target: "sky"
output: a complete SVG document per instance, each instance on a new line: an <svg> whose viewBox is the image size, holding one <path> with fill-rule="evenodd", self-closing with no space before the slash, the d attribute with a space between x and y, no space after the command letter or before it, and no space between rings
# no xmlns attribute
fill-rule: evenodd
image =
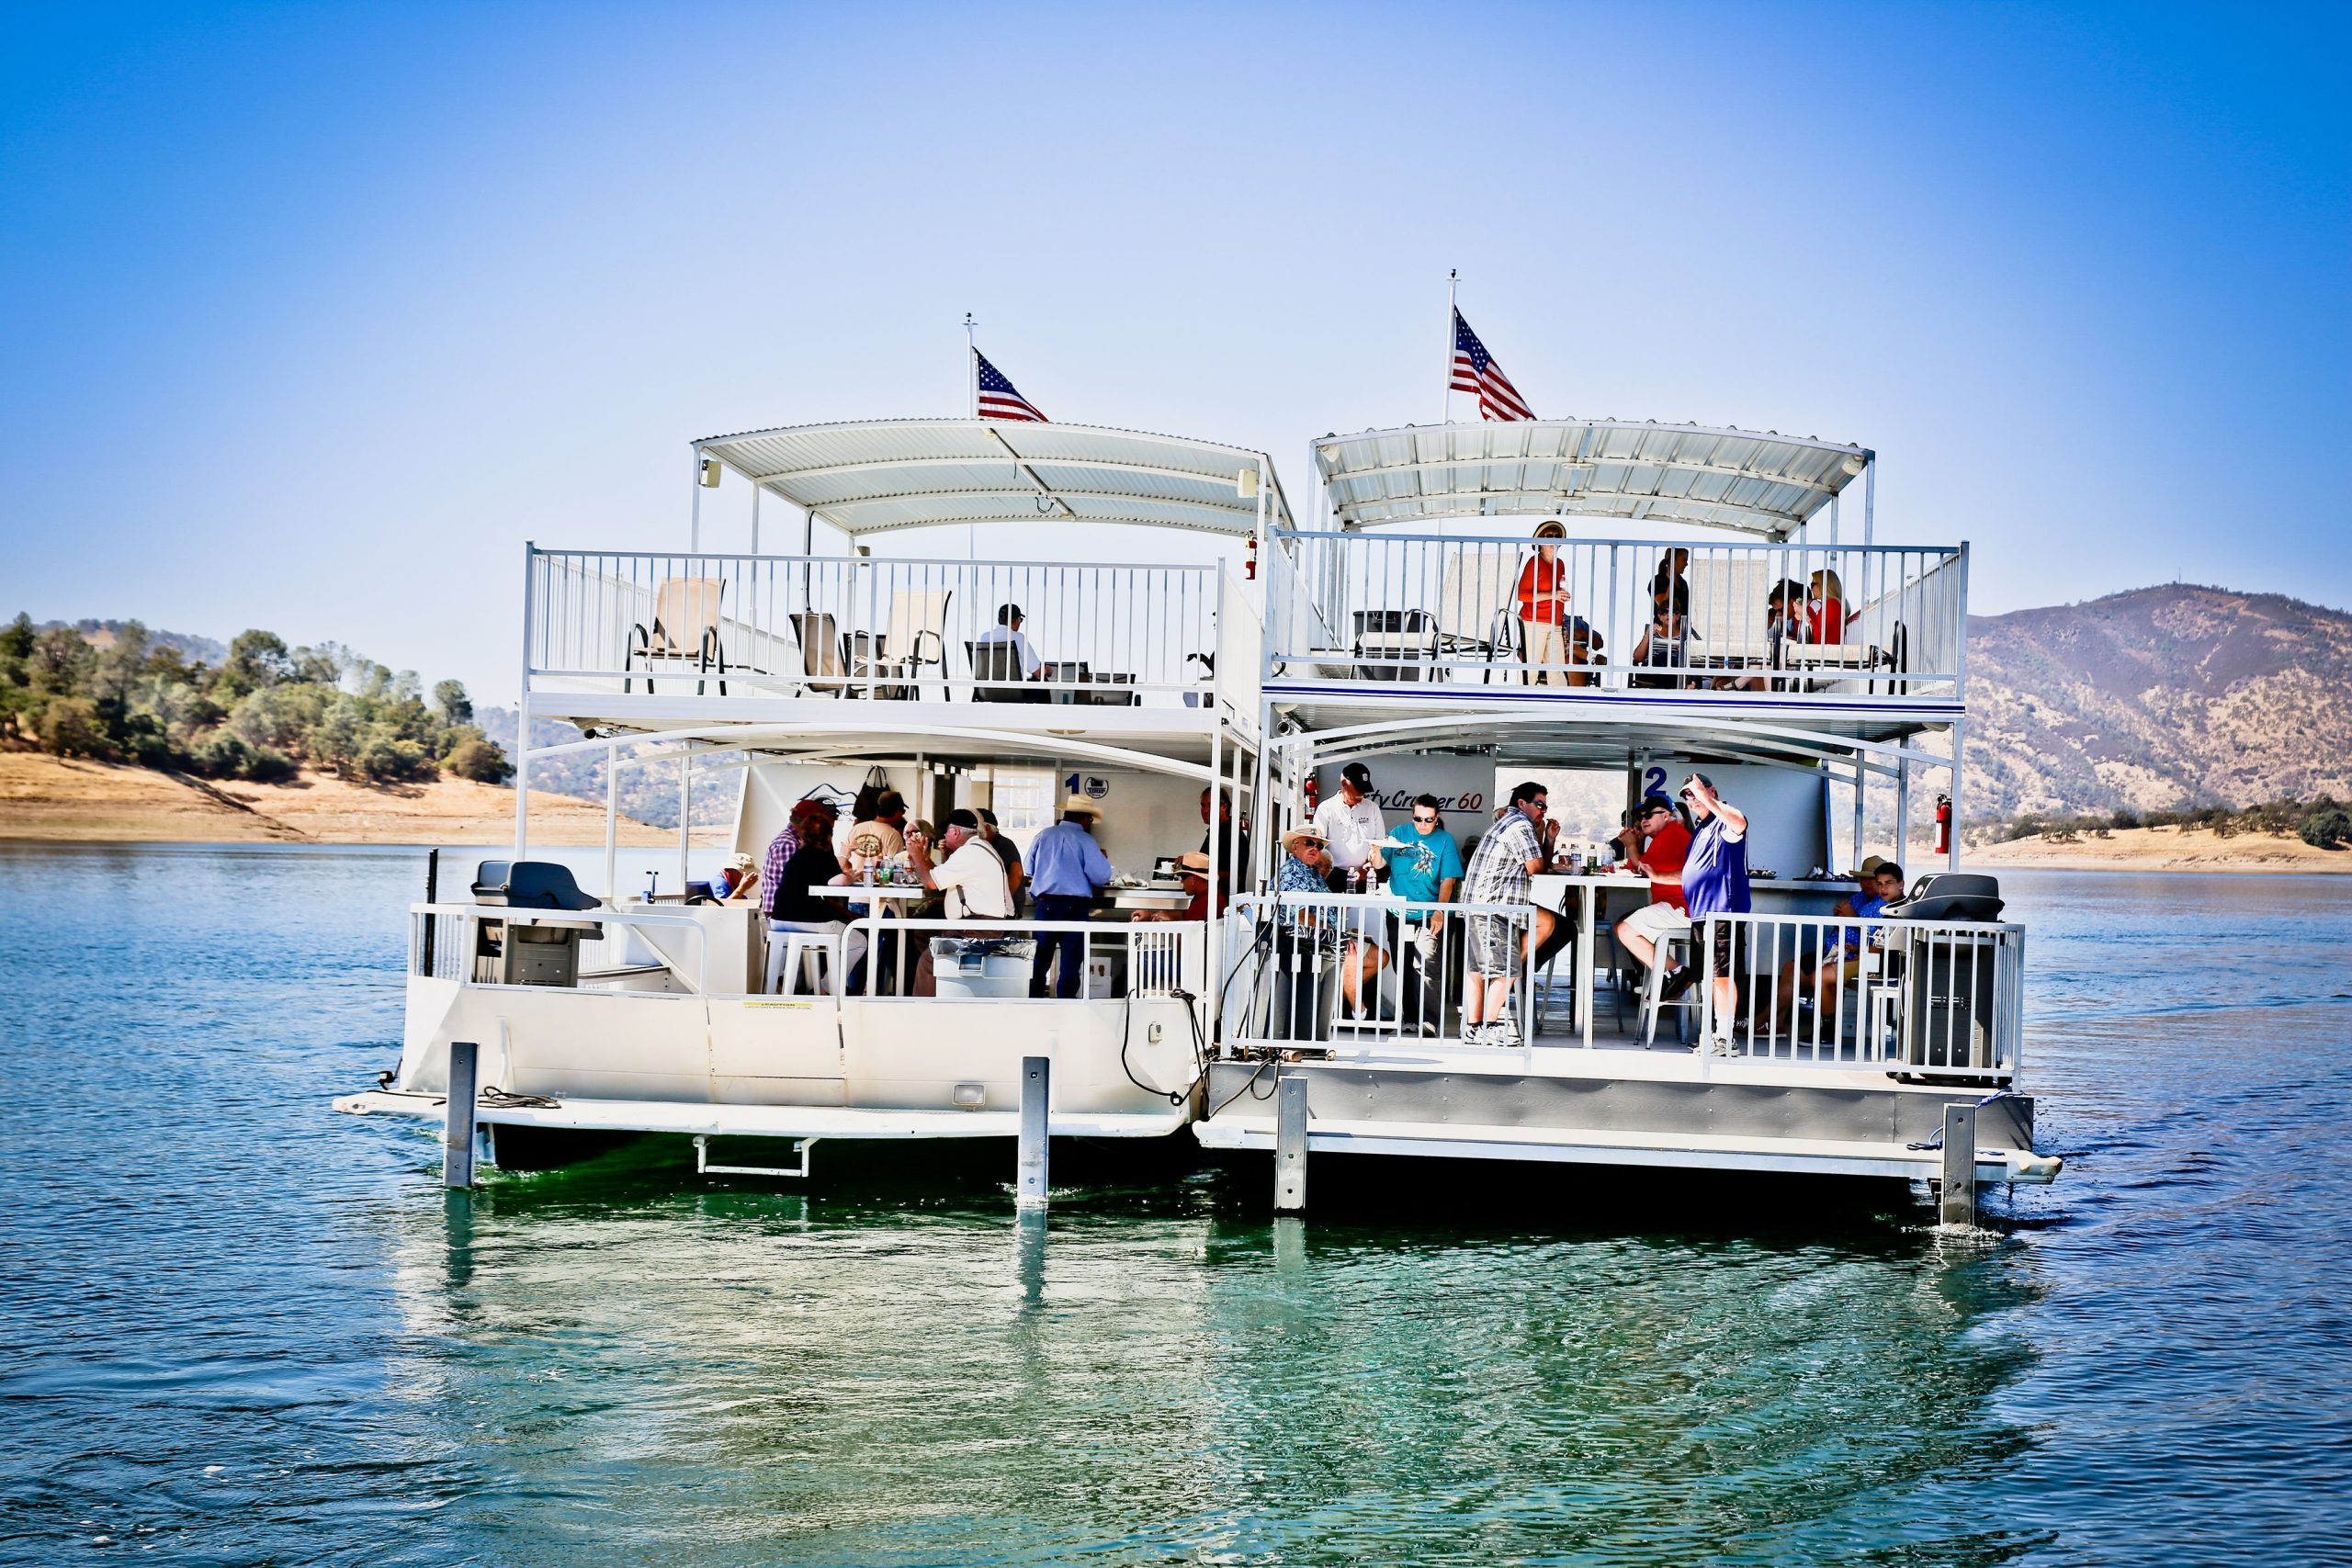
<svg viewBox="0 0 2352 1568"><path fill-rule="evenodd" d="M2352 605L2344 468L2352 422L2352 7L1871 4L1392 6L16 6L0 8L0 615L124 617L220 638L254 625L514 696L523 546L681 548L693 437L804 422L964 413L963 314L993 361L1055 419L1176 433L1269 451L1301 508L1311 437L1440 417L1447 270L1460 269L1461 308L1540 413L1767 427L1876 449L1881 543L1972 543L1972 608L1988 614L2180 579ZM749 503L740 483L709 502L705 542L740 548ZM962 549L960 536L886 535L878 554ZM982 553L1067 559L1065 542L1012 539Z"/></svg>

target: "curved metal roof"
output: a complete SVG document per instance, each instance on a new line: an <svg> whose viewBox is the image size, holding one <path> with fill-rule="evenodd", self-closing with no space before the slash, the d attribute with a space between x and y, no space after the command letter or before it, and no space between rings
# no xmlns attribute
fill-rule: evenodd
<svg viewBox="0 0 2352 1568"><path fill-rule="evenodd" d="M1143 433L1079 425L970 419L865 422L794 427L704 438L695 448L851 536L920 526L1047 520L1178 528L1247 535L1257 526L1259 502L1241 493L1240 474L1262 469L1273 527L1291 525L1280 485L1263 454L1227 446Z"/></svg>
<svg viewBox="0 0 2352 1568"><path fill-rule="evenodd" d="M1610 421L1562 420L1458 423L1325 436L1314 444L1317 463L1337 520L1364 525L1466 516L1585 514L1718 527L1781 537L1799 527L1864 468L1873 455L1860 446L1732 429Z"/></svg>

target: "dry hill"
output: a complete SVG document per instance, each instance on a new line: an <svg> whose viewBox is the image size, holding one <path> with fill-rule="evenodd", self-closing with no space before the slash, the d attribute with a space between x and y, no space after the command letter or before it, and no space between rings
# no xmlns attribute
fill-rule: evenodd
<svg viewBox="0 0 2352 1568"><path fill-rule="evenodd" d="M2283 797L2352 796L2352 615L2280 596L2167 584L2092 601L1970 619L1969 688L1969 814L1979 820L2029 811L2153 810L2213 803L2242 805Z"/></svg>

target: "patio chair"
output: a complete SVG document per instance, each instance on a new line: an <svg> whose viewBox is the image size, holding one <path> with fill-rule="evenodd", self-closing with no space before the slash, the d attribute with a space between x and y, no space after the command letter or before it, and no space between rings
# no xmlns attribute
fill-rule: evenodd
<svg viewBox="0 0 2352 1568"><path fill-rule="evenodd" d="M1690 564L1685 573L1691 596L1692 664L1727 671L1754 671L1770 666L1775 656L1774 639L1770 635L1769 594L1779 577L1776 562L1766 558L1743 555L1726 558L1701 552Z"/></svg>
<svg viewBox="0 0 2352 1568"><path fill-rule="evenodd" d="M624 693L632 690L631 670L645 669L649 693L654 690L650 671L657 664L690 665L700 675L727 670L720 633L720 604L726 584L723 580L708 578L680 578L664 581L656 590L652 625L632 624L624 662ZM719 694L726 695L726 682L718 681ZM703 694L705 682L696 681L696 694Z"/></svg>
<svg viewBox="0 0 2352 1568"><path fill-rule="evenodd" d="M1425 682L1437 677L1436 660L1441 640L1436 617L1422 608L1354 611L1352 651L1358 660L1353 670L1356 679L1382 682Z"/></svg>
<svg viewBox="0 0 2352 1568"><path fill-rule="evenodd" d="M1519 625L1510 600L1521 563L1491 549L1458 551L1447 559L1442 578L1437 615L1437 653L1449 660L1465 655L1483 657L1491 663L1507 657L1514 663L1523 660ZM1492 681L1493 670L1483 672L1482 684Z"/></svg>
<svg viewBox="0 0 2352 1568"><path fill-rule="evenodd" d="M973 679L972 701L977 702L1014 703L1046 703L1050 694L1042 686L1026 681L1019 660L1019 649L1010 641L984 642L967 640L964 643Z"/></svg>
<svg viewBox="0 0 2352 1568"><path fill-rule="evenodd" d="M806 690L839 697L846 692L848 669L845 641L839 634L835 615L822 612L802 612L786 615L800 646L803 683Z"/></svg>
<svg viewBox="0 0 2352 1568"><path fill-rule="evenodd" d="M894 592L888 630L880 636L864 631L848 634L847 653L852 681L865 683L876 700L917 700L920 696L922 672L926 666L937 668L944 677L944 628L952 591L908 591Z"/></svg>

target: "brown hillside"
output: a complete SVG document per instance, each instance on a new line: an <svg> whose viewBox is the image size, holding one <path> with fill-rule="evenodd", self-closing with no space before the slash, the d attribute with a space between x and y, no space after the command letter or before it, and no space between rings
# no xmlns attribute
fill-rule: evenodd
<svg viewBox="0 0 2352 1568"><path fill-rule="evenodd" d="M307 773L286 785L201 781L152 770L25 752L0 752L0 840L132 842L283 842L497 845L512 839L514 795L510 790L452 778L427 784L370 787ZM534 792L532 816L533 837L549 845L591 845L604 842L603 808L573 798ZM624 821L621 843L673 845L675 833Z"/></svg>
<svg viewBox="0 0 2352 1568"><path fill-rule="evenodd" d="M2352 796L2352 615L2284 597L2170 584L2077 604L2027 610L1970 622L1969 675L1971 815L1980 818L2030 810L2163 809L2188 803L2245 805L2281 797Z"/></svg>

